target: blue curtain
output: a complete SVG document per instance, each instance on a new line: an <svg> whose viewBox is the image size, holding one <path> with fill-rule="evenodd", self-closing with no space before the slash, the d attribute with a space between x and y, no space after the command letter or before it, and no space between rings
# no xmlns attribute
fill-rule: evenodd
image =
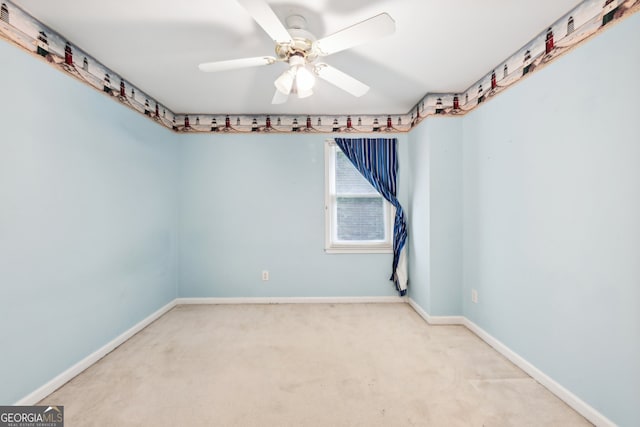
<svg viewBox="0 0 640 427"><path fill-rule="evenodd" d="M336 143L356 168L379 193L390 203L395 207L396 211L393 234L393 260L391 277L400 295L405 295L407 287L406 258L404 250L407 236L405 214L396 196L396 176L398 168L397 155L397 138L379 138L352 138L335 138Z"/></svg>

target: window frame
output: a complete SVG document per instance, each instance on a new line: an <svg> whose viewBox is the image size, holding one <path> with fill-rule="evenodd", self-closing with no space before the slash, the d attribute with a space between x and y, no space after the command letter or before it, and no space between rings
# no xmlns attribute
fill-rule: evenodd
<svg viewBox="0 0 640 427"><path fill-rule="evenodd" d="M379 240L341 241L337 240L337 199L335 177L335 166L336 150L341 150L333 139L327 139L324 145L325 171L325 253L393 253L393 225L395 214L395 208L382 196L385 230L385 240ZM347 197L371 197L370 195L352 194Z"/></svg>

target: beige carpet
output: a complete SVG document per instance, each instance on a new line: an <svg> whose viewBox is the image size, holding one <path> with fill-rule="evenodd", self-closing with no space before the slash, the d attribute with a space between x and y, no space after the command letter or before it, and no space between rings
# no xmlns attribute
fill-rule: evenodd
<svg viewBox="0 0 640 427"><path fill-rule="evenodd" d="M406 304L293 304L289 305L218 305L178 306L40 403L64 405L66 426L439 426L566 426L590 425L586 420L462 326L429 326Z"/></svg>

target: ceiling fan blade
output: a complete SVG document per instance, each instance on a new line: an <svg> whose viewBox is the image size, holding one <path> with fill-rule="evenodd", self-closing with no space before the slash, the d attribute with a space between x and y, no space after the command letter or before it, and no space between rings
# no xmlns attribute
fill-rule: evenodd
<svg viewBox="0 0 640 427"><path fill-rule="evenodd" d="M221 61L204 63L199 64L198 68L204 72L214 72L230 70L253 67L272 64L276 62L276 58L272 57L253 57L249 58L245 58Z"/></svg>
<svg viewBox="0 0 640 427"><path fill-rule="evenodd" d="M292 43L292 39L289 33L285 27L280 21L271 8L264 0L237 0L248 12L253 18L276 43Z"/></svg>
<svg viewBox="0 0 640 427"><path fill-rule="evenodd" d="M329 55L391 34L395 32L395 21L386 13L382 13L373 17L339 31L333 34L316 41L315 46L318 50L321 56Z"/></svg>
<svg viewBox="0 0 640 427"><path fill-rule="evenodd" d="M327 64L321 63L322 64L317 64L314 70L317 75L324 80L349 93L356 97L360 97L366 94L370 88L365 84L345 73Z"/></svg>
<svg viewBox="0 0 640 427"><path fill-rule="evenodd" d="M289 95L284 93L277 89L276 90L271 103L274 104L282 104L287 102Z"/></svg>

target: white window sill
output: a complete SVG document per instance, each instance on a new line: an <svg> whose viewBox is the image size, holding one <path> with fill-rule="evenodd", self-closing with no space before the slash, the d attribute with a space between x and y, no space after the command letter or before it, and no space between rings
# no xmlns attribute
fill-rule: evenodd
<svg viewBox="0 0 640 427"><path fill-rule="evenodd" d="M344 247L335 247L325 248L325 253L330 254L349 254L347 253L356 254L364 254L369 253L373 254L376 253L393 254L393 247L354 247L352 246L348 247Z"/></svg>

